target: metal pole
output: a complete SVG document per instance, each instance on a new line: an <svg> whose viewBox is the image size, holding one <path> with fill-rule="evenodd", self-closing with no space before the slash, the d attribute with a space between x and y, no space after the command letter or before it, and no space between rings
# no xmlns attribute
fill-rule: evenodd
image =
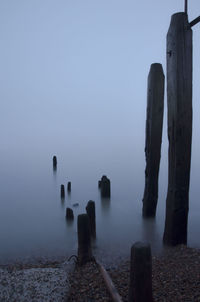
<svg viewBox="0 0 200 302"><path fill-rule="evenodd" d="M200 22L200 16L196 18L191 22L190 23L190 27L194 26L195 25Z"/></svg>
<svg viewBox="0 0 200 302"><path fill-rule="evenodd" d="M185 12L187 15L188 11L188 0L185 0Z"/></svg>

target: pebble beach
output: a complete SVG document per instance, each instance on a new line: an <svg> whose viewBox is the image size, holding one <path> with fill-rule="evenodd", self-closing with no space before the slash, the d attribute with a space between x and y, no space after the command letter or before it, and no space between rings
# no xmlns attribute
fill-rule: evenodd
<svg viewBox="0 0 200 302"><path fill-rule="evenodd" d="M165 250L162 255L152 257L152 276L153 296L155 302L200 302L200 250L191 248L182 245ZM74 272L70 277L70 284L71 284L68 301L86 302L99 301L112 301L104 283L104 281L95 263L92 262L80 268L76 268ZM111 267L107 267L107 270L115 286L123 301L128 301L129 268L130 266L129 258L115 268Z"/></svg>
<svg viewBox="0 0 200 302"><path fill-rule="evenodd" d="M75 266L74 258L70 262L66 260L61 262L57 261L37 264L25 264L0 265L0 302L56 302L66 301L73 302L91 302L98 301L111 302L112 300L96 262L90 262L81 267ZM155 302L200 302L200 250L181 245L176 247L165 250L161 255L152 257L152 274L153 296ZM128 301L129 270L130 264L129 259L125 259L115 265L104 264L105 267L123 301Z"/></svg>
<svg viewBox="0 0 200 302"><path fill-rule="evenodd" d="M0 302L60 302L67 301L70 287L69 278L69 273L74 270L74 263L66 261L59 262L61 261L41 261L30 263L19 262L10 264L0 265Z"/></svg>

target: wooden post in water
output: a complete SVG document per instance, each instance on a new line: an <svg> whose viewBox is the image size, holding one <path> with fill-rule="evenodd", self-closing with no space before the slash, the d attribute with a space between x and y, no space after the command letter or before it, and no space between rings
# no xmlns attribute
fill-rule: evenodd
<svg viewBox="0 0 200 302"><path fill-rule="evenodd" d="M103 175L100 182L101 196L107 198L111 197L110 196L110 180L106 177L108 176Z"/></svg>
<svg viewBox="0 0 200 302"><path fill-rule="evenodd" d="M68 182L67 187L68 192L71 192L71 182Z"/></svg>
<svg viewBox="0 0 200 302"><path fill-rule="evenodd" d="M55 156L53 156L53 168L56 169L57 167L57 157Z"/></svg>
<svg viewBox="0 0 200 302"><path fill-rule="evenodd" d="M66 219L71 220L75 219L74 218L74 214L72 209L71 208L67 208L66 211Z"/></svg>
<svg viewBox="0 0 200 302"><path fill-rule="evenodd" d="M166 245L187 244L187 225L188 219L189 197L190 168L191 156L192 124L192 31L187 17L187 13L177 13L172 16L170 25L167 36L167 92L168 114L168 131L169 147L168 156L169 160L168 167L168 188L166 204L166 209L165 226L163 240Z"/></svg>
<svg viewBox="0 0 200 302"><path fill-rule="evenodd" d="M88 202L86 207L86 211L89 218L90 228L90 230L92 238L96 238L96 223L95 206L95 202L91 200L89 201Z"/></svg>
<svg viewBox="0 0 200 302"><path fill-rule="evenodd" d="M156 213L156 209L158 196L158 180L160 160L161 150L163 119L164 97L164 75L162 65L158 63L151 64L151 66L148 78L147 103L146 128L146 135L145 152L146 158L145 181L145 186L143 200L143 217L154 217Z"/></svg>
<svg viewBox="0 0 200 302"><path fill-rule="evenodd" d="M77 224L78 236L78 263L81 265L83 265L89 261L93 260L92 259L91 240L90 226L89 222L89 218L87 214L81 214L79 215L78 216Z"/></svg>
<svg viewBox="0 0 200 302"><path fill-rule="evenodd" d="M61 198L64 198L65 196L65 188L63 184L61 184L60 191Z"/></svg>
<svg viewBox="0 0 200 302"><path fill-rule="evenodd" d="M149 244L138 242L136 242L131 249L130 277L129 292L128 301L131 302L153 302L152 287L152 265L151 248Z"/></svg>

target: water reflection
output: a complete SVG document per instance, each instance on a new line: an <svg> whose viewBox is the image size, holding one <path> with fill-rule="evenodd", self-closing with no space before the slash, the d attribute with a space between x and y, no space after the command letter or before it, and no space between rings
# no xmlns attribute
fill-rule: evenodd
<svg viewBox="0 0 200 302"><path fill-rule="evenodd" d="M72 227L74 222L74 220L72 219L67 219L65 216L65 219L67 227Z"/></svg>
<svg viewBox="0 0 200 302"><path fill-rule="evenodd" d="M57 181L57 167L54 167L54 165L52 170L53 172L53 180L56 181Z"/></svg>
<svg viewBox="0 0 200 302"><path fill-rule="evenodd" d="M61 198L60 185L66 178L66 173L64 168L58 170L47 162L46 165L34 163L34 158L33 156L32 169L20 169L20 174L18 170L10 181L10 174L15 172L11 167L9 168L11 172L3 175L2 180L1 196L0 227L0 237L1 243L0 260L4 258L8 255L14 258L18 254L25 256L29 253L38 253L36 248L45 250L40 253L45 256L47 248L49 254L54 255L58 255L57 246L65 253L69 255L73 253L74 247L77 243L77 215L85 211L85 203L80 200L88 200L91 198L96 201L96 221L97 241L94 243L95 253L103 256L109 254L113 257L119 255L129 254L130 245L136 241L141 240L147 241L151 243L153 252L159 251L162 246L162 241L164 218L164 203L161 202L165 198L166 192L163 188L166 182L166 173L162 173L165 181L160 190L160 207L158 207L156 219L143 219L141 213L141 202L138 201L143 189L143 182L140 186L139 180L133 187L132 181L127 181L127 179L136 179L135 173L130 172L125 179L114 177L115 169L112 176L112 193L111 198L101 197L101 191L94 182L97 173L95 169L84 178L78 174L80 173L78 167L74 172L74 163L72 160L71 169L68 161L64 162L63 167L68 166L68 172L79 185L77 191L74 186L74 192L68 192L67 187L67 181L65 181L65 197ZM192 197L190 216L190 242L197 246L198 245L197 226L199 225L198 214L199 206L198 199L194 205L196 194L196 190ZM65 218L65 210L68 205L74 210L74 221L67 221ZM24 163L22 162L20 166L29 167L30 163ZM9 166L7 165L2 171L7 171ZM139 178L143 180L143 170ZM10 203L12 200L14 201L11 210ZM11 183L15 190L10 190ZM47 215L42 214L48 209ZM87 170L87 165L82 170ZM93 183L89 187L88 183Z"/></svg>
<svg viewBox="0 0 200 302"><path fill-rule="evenodd" d="M154 218L143 218L142 221L142 228L143 238L148 241L150 240L154 240L155 239L156 225L156 219Z"/></svg>
<svg viewBox="0 0 200 302"><path fill-rule="evenodd" d="M158 227L156 223L156 218L142 218L142 226L141 228L142 232L142 236L143 240L150 243L152 247L152 250L156 251L161 244L161 242L160 237L157 230Z"/></svg>
<svg viewBox="0 0 200 302"><path fill-rule="evenodd" d="M65 197L61 197L61 203L62 209L64 207L65 203Z"/></svg>
<svg viewBox="0 0 200 302"><path fill-rule="evenodd" d="M71 191L69 192L68 190L67 192L68 200L70 201L71 200Z"/></svg>
<svg viewBox="0 0 200 302"><path fill-rule="evenodd" d="M108 213L110 209L110 207L111 199L109 198L101 197L101 202L102 210L104 213Z"/></svg>

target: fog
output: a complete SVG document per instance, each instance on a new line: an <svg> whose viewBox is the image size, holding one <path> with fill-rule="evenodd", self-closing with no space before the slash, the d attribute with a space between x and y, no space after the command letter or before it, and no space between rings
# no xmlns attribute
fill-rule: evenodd
<svg viewBox="0 0 200 302"><path fill-rule="evenodd" d="M1 0L0 5L0 80L1 84L0 95L1 162L0 177L1 184L0 197L0 238L3 249L3 257L8 254L12 257L15 253L28 255L37 245L38 253L46 254L45 243L52 256L57 247L57 243L64 246L61 255L68 248L70 253L76 242L76 221L70 232L65 223L65 207L78 201L80 205L76 214L82 212L88 199L93 199L98 203L99 213L103 213L97 186L98 179L104 174L110 177L112 186L112 198L109 211L103 211L111 215L110 220L106 220L108 216L98 214L99 228L99 248L104 248L113 237L113 245L127 237L127 248L132 241L146 236L142 227L141 213L144 184L145 154L144 156L147 80L150 65L156 62L161 63L166 76L166 36L172 14L184 10L184 0L157 1L124 1L116 0L86 1L18 0ZM189 234L189 243L193 246L200 246L198 239L200 205L198 198L200 191L198 182L200 167L200 139L199 135L200 123L200 107L199 103L200 87L199 77L200 71L200 41L199 36L200 24L193 27L193 138L190 195ZM165 98L163 137L159 184L158 218L156 222L156 241L161 245L163 229L167 182L167 106ZM59 185L68 180L72 180L72 195L62 207L59 198ZM189 22L199 15L200 8L198 0L190 0L188 10ZM58 156L58 170L56 176L52 170L52 158L54 154ZM113 236L113 232L120 223L122 227L118 235ZM104 228L111 227L110 234L104 237ZM65 242L67 232L71 233L69 242Z"/></svg>

